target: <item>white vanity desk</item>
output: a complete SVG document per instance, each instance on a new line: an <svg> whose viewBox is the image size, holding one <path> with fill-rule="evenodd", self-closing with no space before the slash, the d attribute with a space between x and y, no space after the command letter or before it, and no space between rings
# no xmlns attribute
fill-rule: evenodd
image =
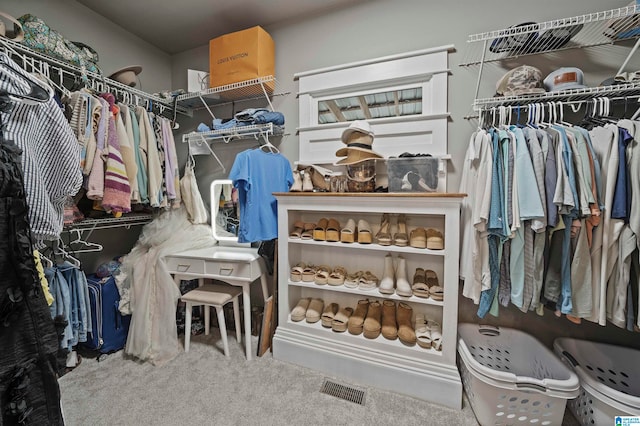
<svg viewBox="0 0 640 426"><path fill-rule="evenodd" d="M263 297L265 301L268 296L265 262L257 252L257 248L216 246L210 248L191 250L166 255L165 260L169 273L173 275L178 287L181 279L191 279L198 278L202 286L202 280L206 278L219 280L235 286L241 286L243 298L244 333L247 360L252 360L251 335L251 316L250 285L259 278L261 283Z"/></svg>

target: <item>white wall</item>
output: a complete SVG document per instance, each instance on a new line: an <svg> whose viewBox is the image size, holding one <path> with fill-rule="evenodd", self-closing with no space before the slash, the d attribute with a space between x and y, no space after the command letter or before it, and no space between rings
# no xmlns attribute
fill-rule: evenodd
<svg viewBox="0 0 640 426"><path fill-rule="evenodd" d="M152 93L171 88L171 56L139 38L81 4L71 0L3 0L0 4L0 10L7 13L16 18L28 13L42 19L51 27L72 41L80 41L92 47L99 54L99 65L104 75L108 76L115 71L130 65L140 65L143 69L139 76L139 84L137 88Z"/></svg>

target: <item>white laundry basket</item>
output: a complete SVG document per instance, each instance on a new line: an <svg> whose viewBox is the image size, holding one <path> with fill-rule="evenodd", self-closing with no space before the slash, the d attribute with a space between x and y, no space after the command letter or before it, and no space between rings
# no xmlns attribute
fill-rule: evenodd
<svg viewBox="0 0 640 426"><path fill-rule="evenodd" d="M554 351L569 365L574 369L580 380L580 393L579 397L568 403L569 408L582 425L595 425L614 424L614 418L618 416L640 416L640 351L635 349L583 340L568 338L559 338L554 341Z"/></svg>
<svg viewBox="0 0 640 426"><path fill-rule="evenodd" d="M534 338L526 333L509 328L470 324L460 324L458 346L459 362L464 388L476 418L481 425L561 425L567 400L577 396L579 389L578 376L551 351Z"/></svg>

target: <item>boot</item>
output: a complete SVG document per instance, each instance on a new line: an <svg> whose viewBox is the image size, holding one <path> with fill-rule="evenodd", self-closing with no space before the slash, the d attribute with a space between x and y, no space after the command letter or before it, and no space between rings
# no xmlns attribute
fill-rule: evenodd
<svg viewBox="0 0 640 426"><path fill-rule="evenodd" d="M382 307L379 301L370 302L363 328L364 330L363 334L365 338L373 339L377 338L380 334L381 330L381 321Z"/></svg>
<svg viewBox="0 0 640 426"><path fill-rule="evenodd" d="M348 326L348 330L350 334L357 335L361 334L363 331L363 327L365 319L366 318L369 305L369 299L362 299L364 300L359 300L356 308L353 314L349 319Z"/></svg>
<svg viewBox="0 0 640 426"><path fill-rule="evenodd" d="M416 342L416 335L412 325L412 307L404 302L400 302L398 305L396 318L398 327L398 337L402 343L413 346Z"/></svg>
<svg viewBox="0 0 640 426"><path fill-rule="evenodd" d="M304 173L302 185L302 191L305 192L313 192L313 184L311 178L311 174L312 172L310 168L305 168Z"/></svg>
<svg viewBox="0 0 640 426"><path fill-rule="evenodd" d="M383 336L387 339L391 340L395 340L398 336L398 332L396 322L396 305L394 301L390 300L384 300L382 307L382 325L381 332Z"/></svg>
<svg viewBox="0 0 640 426"><path fill-rule="evenodd" d="M379 292L383 294L394 294L394 280L395 272L393 263L393 259L391 254L386 254L384 261L384 267L383 276L379 286Z"/></svg>
<svg viewBox="0 0 640 426"><path fill-rule="evenodd" d="M395 273L396 277L396 294L402 296L411 297L413 293L412 288L410 284L407 279L406 265L406 261L402 256L398 256L398 259Z"/></svg>
<svg viewBox="0 0 640 426"><path fill-rule="evenodd" d="M299 170L295 170L291 173L293 173L294 182L290 188L290 192L298 192L302 191L302 181Z"/></svg>

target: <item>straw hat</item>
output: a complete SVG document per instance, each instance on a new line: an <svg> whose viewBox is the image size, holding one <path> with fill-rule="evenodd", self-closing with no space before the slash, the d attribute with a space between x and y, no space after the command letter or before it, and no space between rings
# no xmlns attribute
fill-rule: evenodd
<svg viewBox="0 0 640 426"><path fill-rule="evenodd" d="M135 87L137 83L136 77L142 70L142 66L133 65L121 69L111 74L108 78L115 80L121 83L131 87Z"/></svg>

